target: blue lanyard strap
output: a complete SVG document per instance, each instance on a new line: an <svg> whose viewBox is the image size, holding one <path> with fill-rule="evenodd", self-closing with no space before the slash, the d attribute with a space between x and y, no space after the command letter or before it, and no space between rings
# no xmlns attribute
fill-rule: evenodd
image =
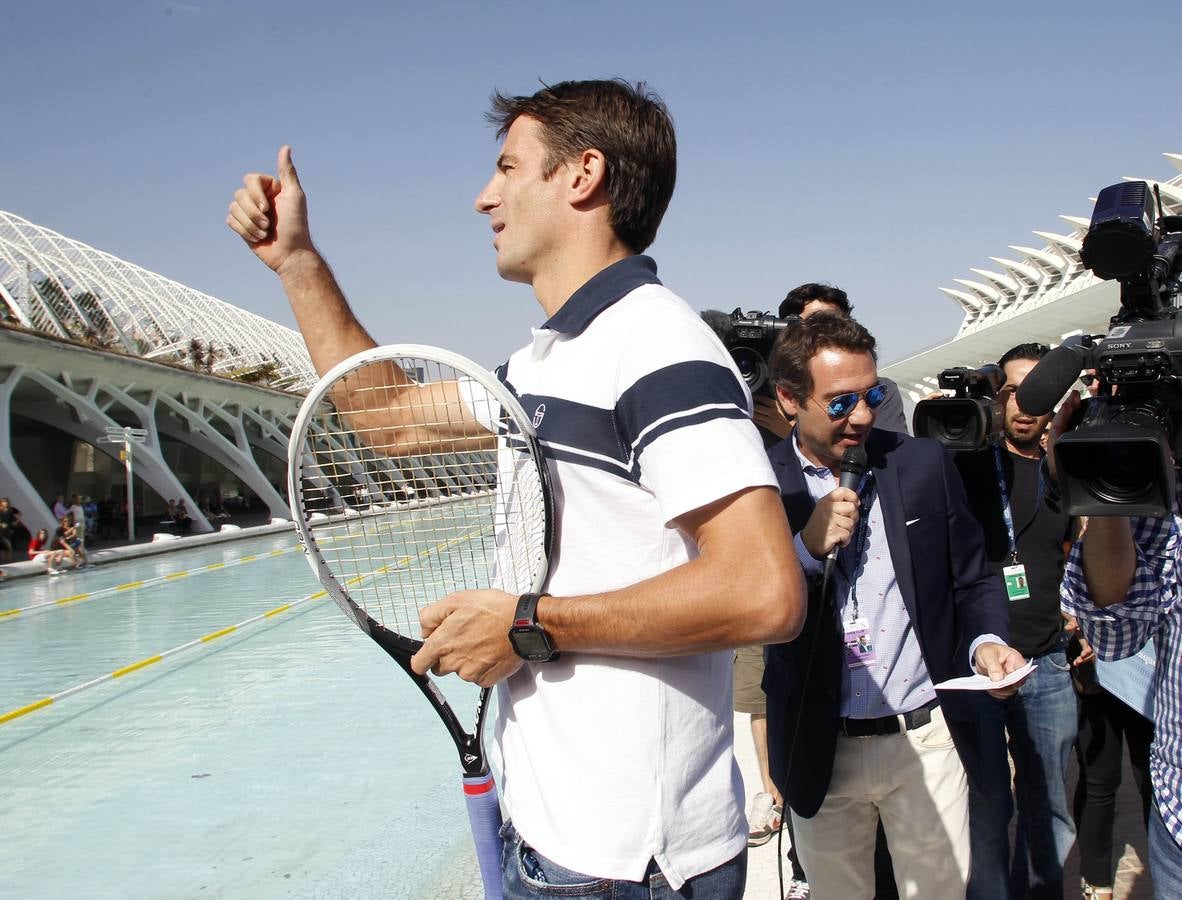
<svg viewBox="0 0 1182 900"><path fill-rule="evenodd" d="M852 608L851 620L857 619L859 612L858 599L856 587L857 577L860 573L862 559L868 543L869 515L873 502L873 471L867 469L857 490L860 498L859 518L857 538L853 543L854 555L852 559L853 570L848 578Z"/></svg>
<svg viewBox="0 0 1182 900"><path fill-rule="evenodd" d="M1017 546L1013 518L1004 476L1004 472L999 441L992 444L994 454L995 468L1001 501L1004 521L1006 526L1011 564L1017 564Z"/></svg>

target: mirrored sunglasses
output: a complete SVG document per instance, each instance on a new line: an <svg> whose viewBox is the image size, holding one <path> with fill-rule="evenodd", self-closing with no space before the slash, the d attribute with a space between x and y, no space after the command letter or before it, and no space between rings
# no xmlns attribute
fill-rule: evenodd
<svg viewBox="0 0 1182 900"><path fill-rule="evenodd" d="M839 395L832 398L825 407L829 418L835 421L851 414L857 405L860 399L864 400L870 409L877 409L885 399L886 390L884 385L878 384L861 393L853 392Z"/></svg>

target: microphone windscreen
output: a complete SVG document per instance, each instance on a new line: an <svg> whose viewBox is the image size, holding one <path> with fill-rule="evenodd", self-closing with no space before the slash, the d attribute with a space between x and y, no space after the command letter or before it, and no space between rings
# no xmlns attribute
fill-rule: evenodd
<svg viewBox="0 0 1182 900"><path fill-rule="evenodd" d="M1078 378L1083 366L1083 356L1075 346L1061 345L1048 352L1026 376L1017 389L1016 398L1022 411L1033 416L1041 416L1051 412Z"/></svg>
<svg viewBox="0 0 1182 900"><path fill-rule="evenodd" d="M724 345L728 346L733 335L732 316L719 310L705 310L700 313L702 319L714 332Z"/></svg>
<svg viewBox="0 0 1182 900"><path fill-rule="evenodd" d="M841 460L839 486L855 489L868 467L868 457L865 447L860 444L847 448Z"/></svg>

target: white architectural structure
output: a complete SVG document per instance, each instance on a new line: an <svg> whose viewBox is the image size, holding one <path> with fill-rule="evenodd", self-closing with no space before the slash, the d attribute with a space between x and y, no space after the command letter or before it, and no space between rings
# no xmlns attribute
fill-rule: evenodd
<svg viewBox="0 0 1182 900"><path fill-rule="evenodd" d="M1119 284L1100 280L1080 264L1079 251L1090 221L1088 216L1064 215L1059 217L1068 227L1065 232L1035 231L1039 246L1011 245L1013 257L990 257L996 268L973 268L973 278L954 279L957 288L939 288L962 308L966 315L954 339L883 367L880 371L897 382L905 399L913 404L938 387L937 376L942 369L959 366L975 366L995 361L1010 348L1021 343L1035 341L1056 345L1072 333L1106 333L1109 319L1119 308ZM1182 215L1182 174L1165 181L1132 177L1159 188L1165 214ZM1166 159L1182 173L1182 154L1166 153Z"/></svg>
<svg viewBox="0 0 1182 900"><path fill-rule="evenodd" d="M74 490L64 482L80 471L67 456L115 455L116 450L98 440L110 427L144 428L148 438L137 450L135 475L161 498L184 500L196 532L213 530L193 497L211 468L256 496L275 518L290 516L280 489L287 439L302 393L317 378L299 333L8 213L0 212L0 495L11 497L30 528L54 527L49 505L54 495ZM193 464L194 459L211 459L217 466ZM110 484L93 483L105 497ZM88 472L111 470L91 465Z"/></svg>
<svg viewBox="0 0 1182 900"><path fill-rule="evenodd" d="M47 335L81 341L146 359L186 362L213 374L240 375L265 370L271 385L293 391L305 391L317 378L299 333L4 211L0 211L0 317Z"/></svg>

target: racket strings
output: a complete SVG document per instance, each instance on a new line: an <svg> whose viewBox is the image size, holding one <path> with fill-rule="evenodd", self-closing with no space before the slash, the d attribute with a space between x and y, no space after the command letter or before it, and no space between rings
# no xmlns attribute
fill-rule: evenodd
<svg viewBox="0 0 1182 900"><path fill-rule="evenodd" d="M531 442L489 390L440 361L404 357L363 365L340 378L327 392L328 399L307 430L299 500L315 546L353 602L381 624L407 637L420 638L419 609L457 590L493 587L513 593L529 591L544 561L545 503Z"/></svg>

